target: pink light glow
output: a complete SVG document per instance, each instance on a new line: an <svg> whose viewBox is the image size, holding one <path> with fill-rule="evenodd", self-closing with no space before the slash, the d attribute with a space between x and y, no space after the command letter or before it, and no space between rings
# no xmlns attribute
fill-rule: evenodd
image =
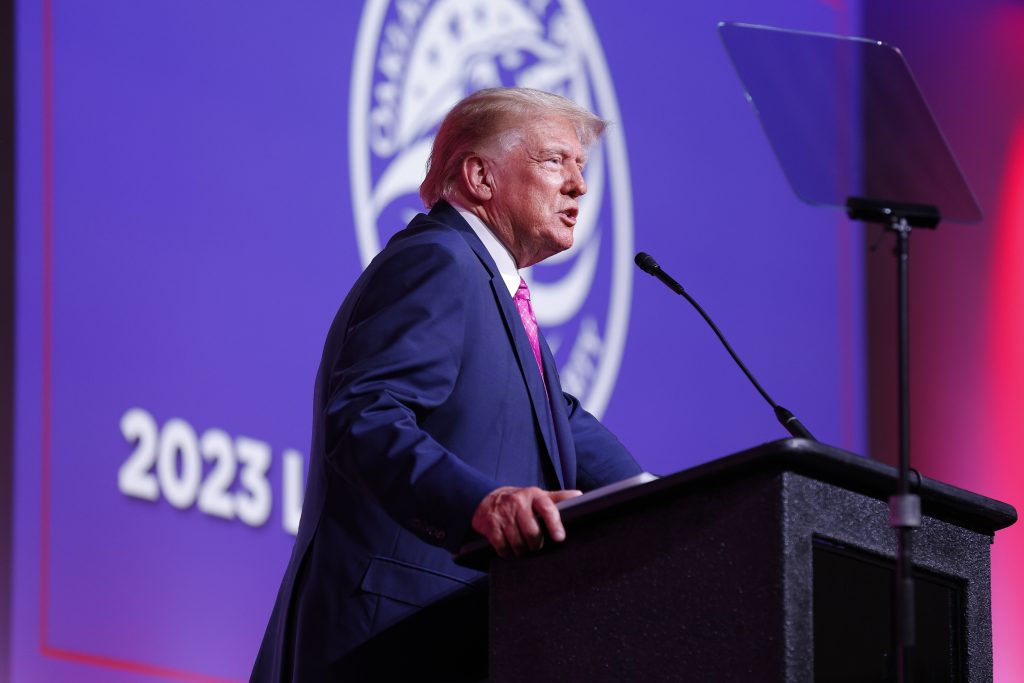
<svg viewBox="0 0 1024 683"><path fill-rule="evenodd" d="M1020 511L1024 508L1024 121L1020 121L1012 138L1002 183L992 251L987 319L987 360L985 368L985 393L988 444L982 444L977 458L966 458L962 467L975 469L979 480L979 490L1013 505ZM1021 636L1024 632L1024 591L1021 587L1021 578L1024 574L1024 525L1019 523L998 534L992 553L993 620L995 681L1024 680L1024 660L1020 648Z"/></svg>

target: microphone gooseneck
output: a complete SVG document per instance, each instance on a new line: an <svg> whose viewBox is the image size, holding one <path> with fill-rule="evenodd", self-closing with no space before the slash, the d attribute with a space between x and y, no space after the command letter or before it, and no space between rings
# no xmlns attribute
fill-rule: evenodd
<svg viewBox="0 0 1024 683"><path fill-rule="evenodd" d="M692 305L710 326L733 359L760 394L772 408L777 420L792 436L817 441L814 437L794 415L791 411L777 404L763 388L734 351L717 326L699 304L685 290L677 281L670 277L650 255L644 252L638 252L634 260L637 266L646 273L655 277L661 281L673 291L682 296Z"/></svg>

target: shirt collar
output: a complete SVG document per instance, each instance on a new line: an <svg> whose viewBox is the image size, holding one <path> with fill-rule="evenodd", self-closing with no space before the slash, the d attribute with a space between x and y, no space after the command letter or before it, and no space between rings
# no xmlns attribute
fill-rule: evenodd
<svg viewBox="0 0 1024 683"><path fill-rule="evenodd" d="M507 248L478 216L460 206L452 205L466 221L483 244L498 268L499 273L511 296L514 296L520 285L520 276L514 259Z"/></svg>

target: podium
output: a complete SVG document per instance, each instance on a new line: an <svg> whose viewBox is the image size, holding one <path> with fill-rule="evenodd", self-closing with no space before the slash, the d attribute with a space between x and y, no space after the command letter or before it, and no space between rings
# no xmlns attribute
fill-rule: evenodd
<svg viewBox="0 0 1024 683"><path fill-rule="evenodd" d="M896 680L891 600L895 545L886 502L896 486L895 468L801 438L773 442L641 485L585 501L562 512L568 538L526 558L499 560L483 542L466 548L457 561L489 570L489 680L496 682L561 680L812 681L873 681ZM1017 520L1014 507L924 477L914 486L922 500L923 524L914 534L914 572L917 588L917 644L913 651L915 676L918 681L986 681L992 678L990 548L995 532Z"/></svg>

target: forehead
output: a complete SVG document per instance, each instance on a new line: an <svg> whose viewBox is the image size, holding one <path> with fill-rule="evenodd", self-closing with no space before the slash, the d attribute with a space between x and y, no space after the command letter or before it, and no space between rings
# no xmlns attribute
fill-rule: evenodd
<svg viewBox="0 0 1024 683"><path fill-rule="evenodd" d="M573 122L563 117L530 118L519 126L522 136L522 142L531 151L537 151L543 149L553 149L569 151L578 156L582 156L584 151Z"/></svg>

